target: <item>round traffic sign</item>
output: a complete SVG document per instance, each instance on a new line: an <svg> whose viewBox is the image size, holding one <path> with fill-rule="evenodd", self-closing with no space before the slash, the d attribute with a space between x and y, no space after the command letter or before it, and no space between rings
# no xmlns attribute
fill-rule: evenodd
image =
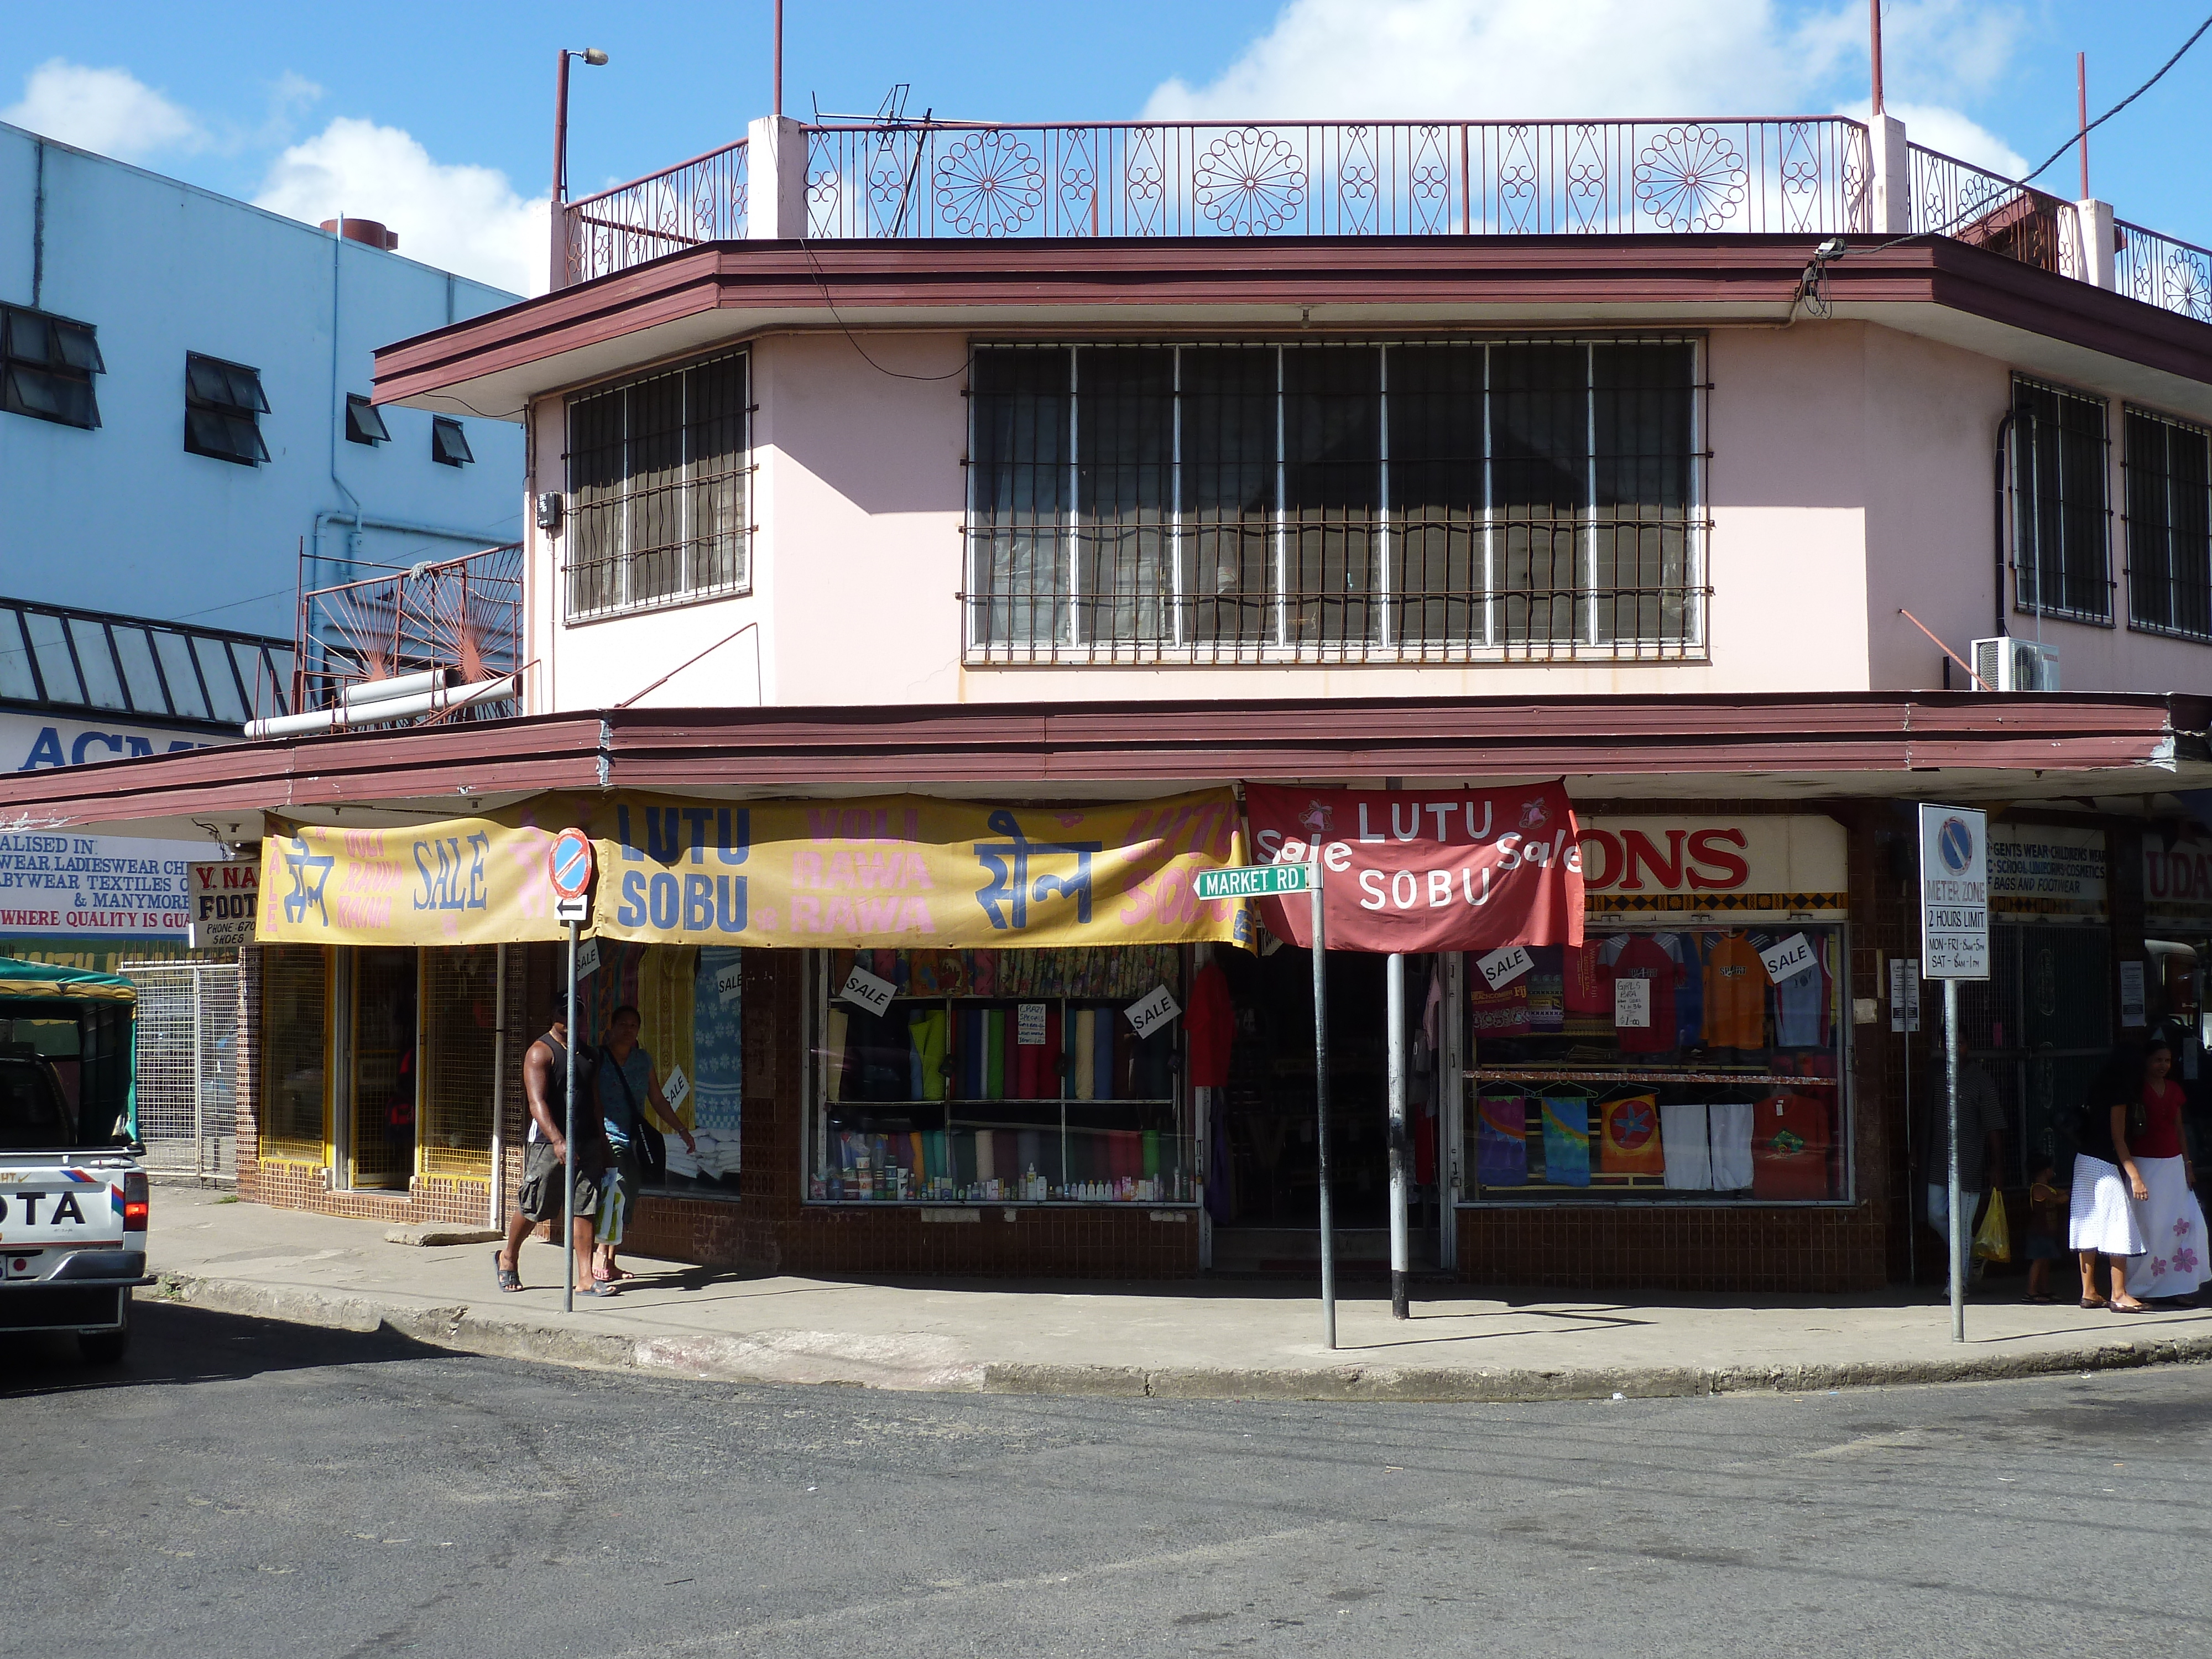
<svg viewBox="0 0 2212 1659"><path fill-rule="evenodd" d="M549 853L549 872L555 892L562 898L572 899L582 896L589 887L593 876L594 859L592 845L589 838L580 830L570 829L562 831Z"/></svg>

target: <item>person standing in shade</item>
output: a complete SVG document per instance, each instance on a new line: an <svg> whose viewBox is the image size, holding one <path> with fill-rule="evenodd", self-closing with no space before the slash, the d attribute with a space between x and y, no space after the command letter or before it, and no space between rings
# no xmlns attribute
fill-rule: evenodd
<svg viewBox="0 0 2212 1659"><path fill-rule="evenodd" d="M578 1142L572 1146L566 1134L568 1078L575 1060L570 1051L566 1020L557 1018L526 1054L523 1076L529 1119L522 1183L516 1209L508 1220L505 1246L494 1253L497 1281L502 1291L520 1291L519 1253L521 1243L539 1223L552 1223L556 1234L567 1206L565 1170L573 1151L576 1157L573 1245L579 1273L575 1293L592 1296L602 1293L590 1275L593 1258L594 1222L607 1156L586 1070L577 1076L580 1116Z"/></svg>
<svg viewBox="0 0 2212 1659"><path fill-rule="evenodd" d="M1959 1073L1959 1159L1960 1194L1965 1232L1969 1241L1989 1174L2002 1169L2003 1115L1996 1088L1982 1063L1962 1060ZM1939 1075L1931 1108L1923 1121L1923 1163L1928 1224L1947 1240L1949 1237L1948 1185L1949 1123L1946 1091ZM1972 1257L1969 1273L1978 1280L1986 1263Z"/></svg>
<svg viewBox="0 0 2212 1659"><path fill-rule="evenodd" d="M2186 1147L2182 1124L2184 1091L2171 1078L2173 1053L2165 1039L2154 1039L2144 1052L2138 1099L2124 1121L2125 1148L2132 1156L2136 1173L2131 1196L2147 1249L2128 1265L2125 1282L2127 1292L2139 1300L2173 1306L2192 1301L2212 1273L2206 1259L2205 1218L2196 1192L2193 1163Z"/></svg>
<svg viewBox="0 0 2212 1659"><path fill-rule="evenodd" d="M2126 1261L2144 1253L2145 1243L2133 1199L2148 1195L2126 1139L2127 1119L2141 1091L2143 1068L2140 1057L2124 1049L2117 1052L2094 1085L2082 1109L2069 1194L2069 1244L2078 1255L2081 1284L2081 1307L2130 1313L2144 1311L2144 1304L2129 1291L2126 1281ZM2101 1255L2108 1261L2110 1297L2098 1292L2095 1263Z"/></svg>
<svg viewBox="0 0 2212 1659"><path fill-rule="evenodd" d="M640 1168L636 1143L647 1120L664 1134L676 1134L696 1154L696 1139L662 1101L662 1084L651 1054L638 1042L642 1017L636 1007L623 1004L612 1012L597 1070L597 1103L611 1161L611 1179L606 1182L599 1221L600 1245L592 1276L600 1285L611 1285L634 1276L618 1267L616 1258L639 1187Z"/></svg>

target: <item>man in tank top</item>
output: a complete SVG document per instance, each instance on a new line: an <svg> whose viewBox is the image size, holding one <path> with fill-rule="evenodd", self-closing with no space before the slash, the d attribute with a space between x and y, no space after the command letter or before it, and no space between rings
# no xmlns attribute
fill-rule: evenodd
<svg viewBox="0 0 2212 1659"><path fill-rule="evenodd" d="M551 1222L556 1239L567 1204L565 1170L572 1148L566 1134L568 1074L574 1063L565 1020L557 1018L526 1053L523 1071L529 1117L523 1178L516 1210L508 1221L505 1247L494 1255L501 1290L520 1291L519 1251L523 1240L540 1222ZM577 1295L613 1294L612 1287L595 1285L592 1274L595 1214L599 1206L601 1179L609 1160L587 1060L577 1078L578 1101L574 1239Z"/></svg>

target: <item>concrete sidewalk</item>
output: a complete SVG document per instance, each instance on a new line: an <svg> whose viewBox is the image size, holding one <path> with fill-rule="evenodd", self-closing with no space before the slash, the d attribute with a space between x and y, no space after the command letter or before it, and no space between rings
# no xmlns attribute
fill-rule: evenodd
<svg viewBox="0 0 2212 1659"><path fill-rule="evenodd" d="M1919 1297L1834 1299L1532 1293L1501 1297L1452 1287L1398 1324L1373 1285L1340 1303L1338 1350L1323 1349L1313 1289L1208 1281L1159 1284L952 1282L917 1284L752 1278L631 1259L640 1275L618 1296L561 1310L561 1252L544 1243L525 1246L520 1295L496 1291L490 1243L425 1248L387 1242L385 1225L222 1201L212 1192L155 1188L150 1259L161 1286L139 1293L227 1312L365 1331L385 1326L423 1341L471 1352L674 1376L754 1382L850 1384L900 1389L1164 1397L1480 1401L1675 1395L1981 1379L2212 1358L2212 1310L2121 1316L1992 1299L1969 1304L1966 1345L1950 1343L1947 1306Z"/></svg>

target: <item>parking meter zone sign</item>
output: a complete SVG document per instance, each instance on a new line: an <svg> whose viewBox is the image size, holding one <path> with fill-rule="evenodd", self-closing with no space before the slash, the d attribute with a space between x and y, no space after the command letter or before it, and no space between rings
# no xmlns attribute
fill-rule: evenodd
<svg viewBox="0 0 2212 1659"><path fill-rule="evenodd" d="M1990 912L1985 813L1976 810L1923 804L1919 807L1923 975L1930 979L1985 980L1990 976Z"/></svg>

